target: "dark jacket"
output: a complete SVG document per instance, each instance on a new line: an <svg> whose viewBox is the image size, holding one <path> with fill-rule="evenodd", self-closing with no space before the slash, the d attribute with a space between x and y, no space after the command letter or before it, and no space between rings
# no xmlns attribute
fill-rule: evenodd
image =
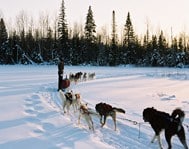
<svg viewBox="0 0 189 149"><path fill-rule="evenodd" d="M64 62L62 60L58 65L58 74L62 74L64 70Z"/></svg>

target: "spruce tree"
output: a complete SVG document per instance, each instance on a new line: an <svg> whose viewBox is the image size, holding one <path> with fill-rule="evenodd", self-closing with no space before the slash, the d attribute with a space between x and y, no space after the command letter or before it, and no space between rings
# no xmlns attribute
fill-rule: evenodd
<svg viewBox="0 0 189 149"><path fill-rule="evenodd" d="M13 62L14 64L18 64L19 62L20 56L21 58L21 53L19 53L19 51L17 47L17 45L18 45L20 40L18 34L17 36L15 29L12 34L12 35L9 36L9 44L10 48L12 51L12 56Z"/></svg>
<svg viewBox="0 0 189 149"><path fill-rule="evenodd" d="M149 58L150 58L150 64L153 66L158 66L159 64L160 56L161 58L158 48L158 40L155 34L154 36L153 34L152 39L152 50L151 54Z"/></svg>
<svg viewBox="0 0 189 149"><path fill-rule="evenodd" d="M158 55L156 57L157 61L157 65L160 66L165 66L166 64L165 65L166 61L165 63L166 58L165 60L166 57L165 57L167 54L167 49L168 51L166 39L164 35L163 36L163 31L161 31L161 32L158 39L158 47L156 51L156 55Z"/></svg>
<svg viewBox="0 0 189 149"><path fill-rule="evenodd" d="M134 30L133 27L130 17L130 13L128 11L128 13L125 25L124 26L124 39L123 43L126 47L130 47L131 45L135 40Z"/></svg>
<svg viewBox="0 0 189 149"><path fill-rule="evenodd" d="M125 25L124 26L124 37L123 44L126 49L125 48L125 52L124 55L126 56L125 60L126 58L126 63L133 64L135 60L136 50L135 36L133 27L130 16L130 15L129 11L128 13Z"/></svg>
<svg viewBox="0 0 189 149"><path fill-rule="evenodd" d="M8 55L10 54L8 48L8 36L5 24L3 18L1 18L0 21L0 63L8 63Z"/></svg>
<svg viewBox="0 0 189 149"><path fill-rule="evenodd" d="M111 44L109 56L109 65L113 66L116 65L119 58L118 53L118 48L117 44L118 42L116 30L116 26L115 15L115 11L113 11L112 14L112 33Z"/></svg>
<svg viewBox="0 0 189 149"><path fill-rule="evenodd" d="M82 57L84 61L84 63L89 63L97 61L97 51L96 51L97 49L95 43L96 45L96 26L93 16L93 12L91 6L89 6L88 12L86 17L86 21L84 30L85 44L83 48L83 53Z"/></svg>
<svg viewBox="0 0 189 149"><path fill-rule="evenodd" d="M5 24L3 18L1 18L0 21L0 45L1 45L5 42L7 41L8 37L8 36Z"/></svg>
<svg viewBox="0 0 189 149"><path fill-rule="evenodd" d="M95 34L96 32L96 27L95 22L93 17L93 13L91 7L90 5L89 7L86 19L85 28L84 27L85 31L84 34L85 32L85 38L90 42L95 42L96 38Z"/></svg>
<svg viewBox="0 0 189 149"><path fill-rule="evenodd" d="M68 44L69 46L68 41L68 29L67 24L65 11L64 0L62 0L60 12L59 16L58 25L58 32L59 48L59 55L60 57L63 56L65 60L66 63L69 59L69 53Z"/></svg>
<svg viewBox="0 0 189 149"><path fill-rule="evenodd" d="M165 50L166 50L167 46L166 40L164 36L163 32L162 30L159 36L158 45L158 52L159 50L160 54L164 54Z"/></svg>

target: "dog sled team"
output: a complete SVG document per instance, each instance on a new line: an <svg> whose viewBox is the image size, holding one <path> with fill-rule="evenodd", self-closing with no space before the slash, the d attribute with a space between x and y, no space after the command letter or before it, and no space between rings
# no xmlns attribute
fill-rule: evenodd
<svg viewBox="0 0 189 149"><path fill-rule="evenodd" d="M113 118L112 119L114 123L115 130L117 129L116 126L116 112L125 113L125 110L124 110L120 108L112 107L111 105L104 103L100 103L96 104L96 108L95 106L96 111L95 111L88 107L86 103L83 103L81 99L81 95L78 93L73 93L73 91L65 92L65 93L61 90L59 90L61 101L62 99L62 106L64 113L70 113L70 108L72 107L75 113L78 109L79 113L78 122L79 124L80 122L81 117L85 119L85 120L88 125L89 129L95 130L94 129L92 118L92 114L93 115L100 117L101 128L102 127L105 125L107 117L109 116Z"/></svg>
<svg viewBox="0 0 189 149"><path fill-rule="evenodd" d="M68 78L70 78L68 79L72 82L78 83L76 82L82 81L93 80L94 79L96 74L94 73L96 72L91 73L83 72L76 72L78 73L73 74L75 73L70 73Z"/></svg>
<svg viewBox="0 0 189 149"><path fill-rule="evenodd" d="M186 141L186 137L183 125L183 123L185 115L184 111L178 108L174 110L173 111L171 115L168 113L161 111L159 111L153 107L148 107L143 110L142 114L144 122L148 122L154 131L155 134L151 141L152 144L155 140L157 138L160 149L163 149L161 142L160 135L163 129L165 132L165 138L168 145L168 149L172 149L171 140L172 136L176 135L182 144L184 148L184 149L188 149L188 147ZM114 127L115 131L117 129L116 120L116 114L117 112L125 114L125 110L121 108L113 107L110 105L106 103L101 102L96 104L95 109L95 110L92 109L87 106L87 104L82 102L81 95L78 93L73 93L73 91L68 92L64 92L61 90L59 90L60 97L62 101L62 106L64 113L68 113L69 114L71 106L73 108L74 112L79 111L78 120L78 124L80 124L80 119L83 118L86 122L90 130L94 131L94 126L92 118L92 116L95 116L99 117L99 120L102 128L106 123L107 117L111 117L114 123Z"/></svg>

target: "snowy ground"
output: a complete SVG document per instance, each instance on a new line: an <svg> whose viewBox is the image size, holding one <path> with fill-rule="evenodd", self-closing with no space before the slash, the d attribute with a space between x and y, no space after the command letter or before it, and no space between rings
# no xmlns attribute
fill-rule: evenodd
<svg viewBox="0 0 189 149"><path fill-rule="evenodd" d="M62 114L61 100L57 91L57 66L19 66L21 65L9 66L1 65L0 70L0 149L77 149L85 148L90 149L158 149L158 143L151 144L150 142L154 133L148 123L144 123L142 117L142 112L144 108L153 106L158 109L171 113L175 107L180 107L184 110L186 115L184 124L189 125L189 96L188 92L189 84L189 70L176 68L144 68L122 67L77 67L65 66L65 73L69 74L70 72L74 73L79 71L86 72L96 72L96 79L83 82L76 84L72 83L70 89L81 94L83 101L88 103L90 108L94 109L95 105L99 102L106 102L116 107L125 109L127 114L117 114L117 126L118 130L114 132L114 126L112 121L109 117L106 124L102 129L100 126L98 117L93 117L95 132L91 132L87 127L85 121L81 121L80 125L77 124L78 114L71 111L70 115L66 114ZM182 146L176 137L172 137L173 149L182 149ZM186 132L187 142L189 145L189 130L184 126ZM162 133L162 140L164 148L168 148L163 135ZM137 124L132 123L137 121Z"/></svg>

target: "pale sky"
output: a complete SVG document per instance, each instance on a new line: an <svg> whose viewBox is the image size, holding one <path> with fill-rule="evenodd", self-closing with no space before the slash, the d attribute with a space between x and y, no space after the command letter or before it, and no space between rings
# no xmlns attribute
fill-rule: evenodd
<svg viewBox="0 0 189 149"><path fill-rule="evenodd" d="M117 30L121 30L126 22L127 13L130 12L131 18L136 34L144 33L146 29L146 24L148 19L150 31L156 34L160 28L169 34L171 34L171 27L174 35L175 34L185 31L189 35L189 0L65 0L65 8L66 18L69 25L73 25L74 22L81 23L84 25L89 5L91 5L94 16L95 22L97 26L97 30L101 30L102 27L105 26L111 31L112 17L112 11L115 10ZM8 20L11 17L13 21L19 13L23 10L30 14L34 17L39 17L40 12L46 12L51 15L58 13L59 15L61 0L0 0L0 16L4 15L4 18Z"/></svg>

